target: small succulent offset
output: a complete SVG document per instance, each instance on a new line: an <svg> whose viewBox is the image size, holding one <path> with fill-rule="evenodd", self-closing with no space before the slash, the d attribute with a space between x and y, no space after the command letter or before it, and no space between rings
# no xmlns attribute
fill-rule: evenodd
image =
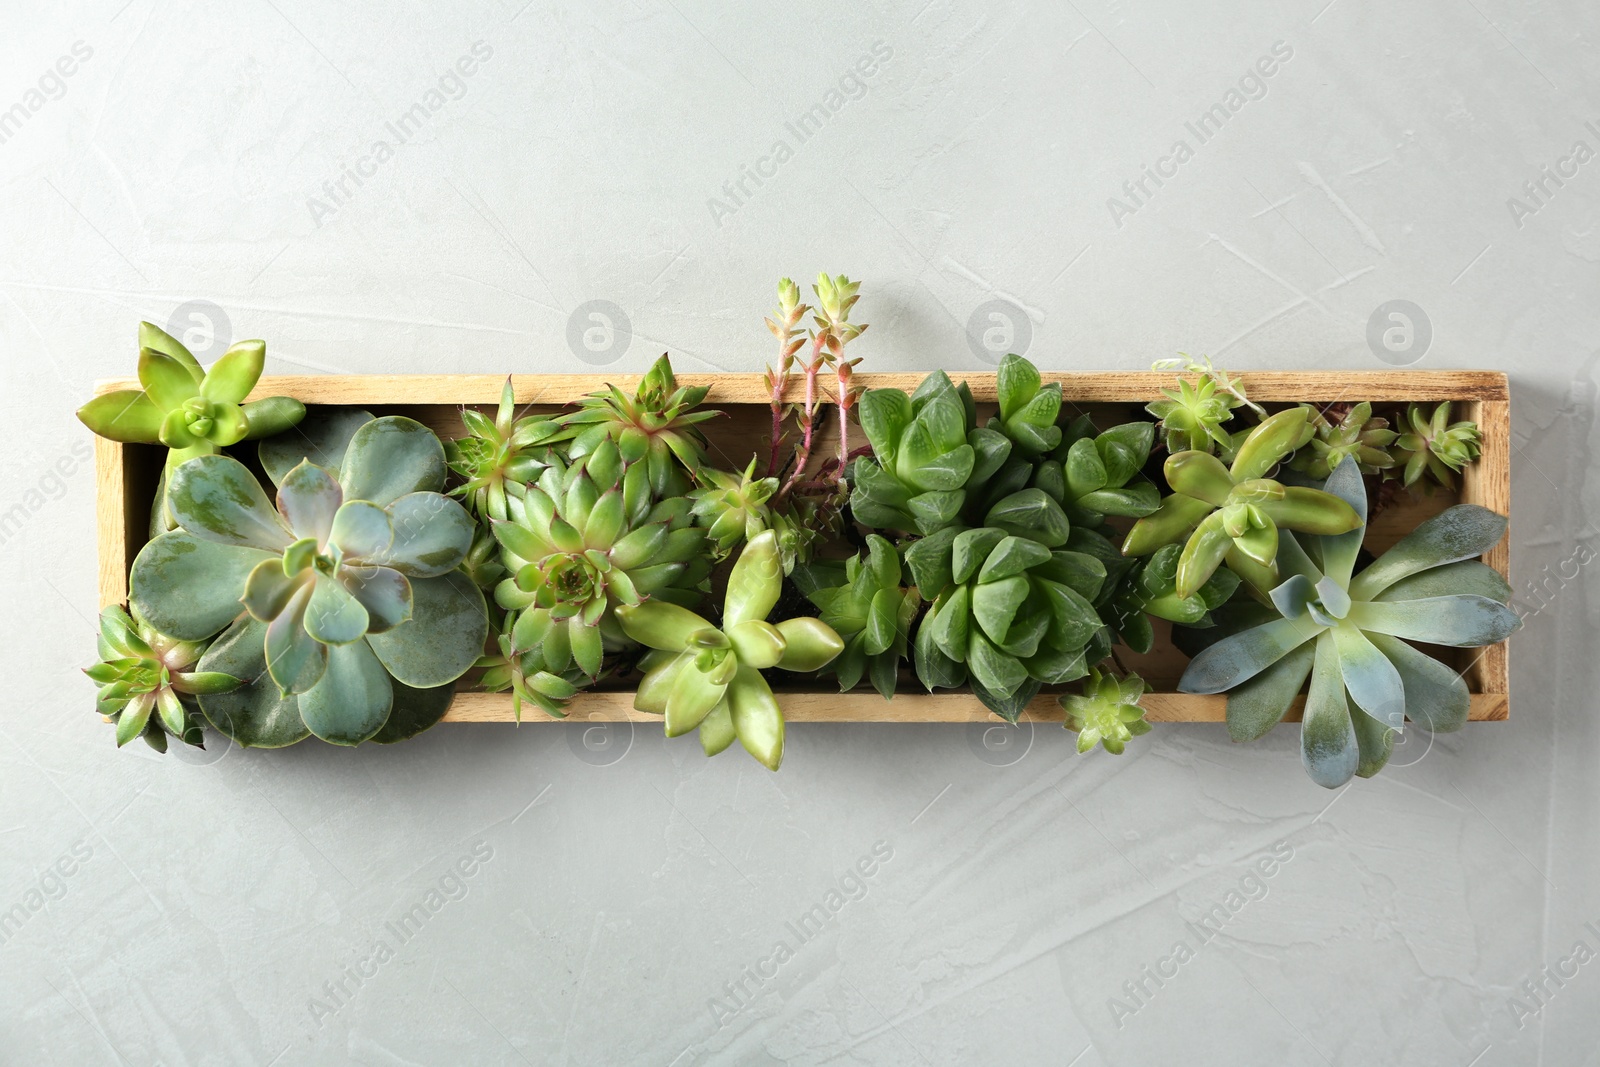
<svg viewBox="0 0 1600 1067"><path fill-rule="evenodd" d="M1063 695L1059 699L1065 713L1063 726L1078 733L1077 752L1086 753L1100 743L1109 754L1121 755L1130 739L1150 732L1151 726L1144 718L1145 711L1138 702L1147 688L1138 674L1132 672L1120 680L1114 675L1091 668L1080 695Z"/></svg>
<svg viewBox="0 0 1600 1067"><path fill-rule="evenodd" d="M681 495L653 502L649 461L643 457L625 467L618 444L606 437L595 449L568 465L554 455L537 483L521 495L508 498L509 518L491 522L502 548L501 561L509 575L497 586L494 597L501 608L519 613L510 633L515 652L539 649L547 670L561 676L574 664L591 679L600 674L605 653L628 645L612 613L618 605L636 605L650 597L692 605L701 598L712 565L705 550L705 531L691 525L690 501Z"/></svg>
<svg viewBox="0 0 1600 1067"><path fill-rule="evenodd" d="M1000 431L976 426L975 403L965 383L957 388L943 371L929 375L909 397L899 389L872 389L863 394L857 407L861 425L874 455L858 458L853 465L854 489L849 502L856 520L872 528L932 534L955 523L967 502L967 485L980 486L998 471L1011 452L1012 442Z"/></svg>
<svg viewBox="0 0 1600 1067"><path fill-rule="evenodd" d="M1293 408L1269 417L1250 432L1239 447L1231 468L1207 452L1187 451L1170 455L1163 472L1174 493L1165 498L1156 512L1137 521L1124 540L1123 553L1130 556L1148 555L1161 546L1187 539L1176 573L1176 592L1179 597L1193 596L1225 560L1233 571L1263 593L1277 584L1275 562L1281 528L1323 535L1341 534L1362 524L1357 512L1345 501L1323 490L1282 484L1265 476L1309 437L1308 409Z"/></svg>
<svg viewBox="0 0 1600 1067"><path fill-rule="evenodd" d="M686 472L696 472L706 464L706 441L697 424L721 415L715 410L694 411L709 392L709 386L678 387L668 356L662 355L644 376L632 397L613 385L579 400L578 410L560 417L560 424L573 435L566 451L573 460L594 452L604 440L614 441L625 463L644 462L649 473L649 487L657 499L680 494L688 489Z"/></svg>
<svg viewBox="0 0 1600 1067"><path fill-rule="evenodd" d="M776 536L768 530L747 543L730 573L720 628L690 610L660 599L617 607L617 617L628 637L654 650L640 663L645 672L634 699L636 710L665 716L666 736L678 736L698 727L705 754L715 756L737 740L761 763L776 772L783 758L785 728L778 702L761 671L773 667L800 672L818 671L832 662L845 646L840 636L819 619L799 617L772 624L765 620L779 599L783 581Z"/></svg>
<svg viewBox="0 0 1600 1067"><path fill-rule="evenodd" d="M919 541L906 550L906 560L922 594L935 597L917 630L914 646L917 674L929 690L972 682L975 695L1000 716L1012 722L1040 686L1080 678L1109 651L1109 633L1092 603L1099 596L1106 574L1103 562L1086 553L1053 548L998 527L959 530L954 527Z"/></svg>
<svg viewBox="0 0 1600 1067"><path fill-rule="evenodd" d="M1410 404L1401 423L1404 432L1395 440L1393 450L1395 461L1403 470L1403 484L1408 487L1417 483L1425 472L1446 488L1454 488L1454 475L1479 457L1481 444L1478 426L1470 421L1450 422L1451 402L1437 404L1431 415L1426 415L1421 404Z"/></svg>
<svg viewBox="0 0 1600 1067"><path fill-rule="evenodd" d="M1521 620L1507 605L1510 587L1495 570L1474 559L1504 537L1506 518L1477 505L1457 505L1426 521L1360 573L1353 573L1365 530L1367 496L1356 461L1348 459L1329 477L1326 488L1356 509L1362 524L1345 534L1321 537L1314 560L1291 534L1285 537L1279 560L1290 576L1271 593L1279 617L1218 640L1193 658L1179 683L1180 692L1228 693L1227 718L1230 734L1237 741L1256 739L1279 722L1310 675L1302 732L1302 760L1311 779L1333 789L1357 774L1368 778L1383 768L1408 715L1436 733L1458 729L1467 719L1470 695L1460 674L1407 642L1472 648L1500 642L1517 629Z"/></svg>
<svg viewBox="0 0 1600 1067"><path fill-rule="evenodd" d="M1230 377L1225 370L1214 367L1207 357L1199 361L1184 357L1157 361L1152 369L1177 371L1197 374L1195 382L1179 377L1176 389L1161 390L1164 399L1147 405L1147 411L1161 421L1165 446L1170 453L1194 450L1210 453L1220 450L1226 458L1234 449L1233 435L1223 428L1238 407L1248 406L1264 417L1265 411L1247 399L1238 379Z"/></svg>
<svg viewBox="0 0 1600 1067"><path fill-rule="evenodd" d="M704 486L689 493L696 524L705 527L718 558L726 558L741 545L765 530L775 526L775 516L768 503L780 485L777 477L755 478L754 474L757 458L753 457L742 475L707 467L698 472Z"/></svg>
<svg viewBox="0 0 1600 1067"><path fill-rule="evenodd" d="M96 711L115 722L118 748L139 735L157 752L166 752L169 734L195 747L204 747L198 709L191 703L202 693L224 693L240 687L242 680L224 673L197 671L196 664L206 647L205 642L184 642L170 638L116 605L102 610L98 640L99 662L83 672L99 686Z"/></svg>
<svg viewBox="0 0 1600 1067"><path fill-rule="evenodd" d="M524 702L534 704L553 718L565 718L565 705L588 680L580 672L572 668L559 675L546 669L541 650L536 648L518 652L513 646L512 627L517 614L506 613L505 623L496 639L497 653L482 656L473 666L483 670L478 683L485 692L495 693L510 691L514 716L520 722Z"/></svg>
<svg viewBox="0 0 1600 1067"><path fill-rule="evenodd" d="M820 619L838 633L846 644L830 668L838 678L841 692L854 689L865 672L874 688L886 699L893 699L900 662L908 656L911 627L922 602L918 589L902 587L903 571L898 553L892 544L877 534L867 534L867 552L850 558L843 564L817 563L796 572L795 577L808 599L818 608Z"/></svg>
<svg viewBox="0 0 1600 1067"><path fill-rule="evenodd" d="M1372 404L1364 402L1348 406L1336 423L1328 415L1337 413L1338 404L1322 412L1312 409L1308 419L1316 434L1294 457L1289 466L1318 480L1325 480L1347 457L1355 459L1364 474L1376 474L1395 466L1396 460L1389 450L1398 435L1390 429L1387 419L1372 416Z"/></svg>
<svg viewBox="0 0 1600 1067"><path fill-rule="evenodd" d="M200 694L200 707L212 724L243 746L282 747L312 734L332 743L353 745L369 739L396 740L434 724L448 705L451 686L480 656L487 633L487 615L480 590L458 570L472 544L474 524L462 505L438 493L446 476L443 448L428 428L405 417L367 418L338 451L336 471L303 459L279 475L276 509L245 465L225 455L199 456L176 469L169 485L168 506L179 528L154 539L138 554L131 571L131 603L152 626L183 641L202 641L226 629L200 660L201 670L230 674L248 683L230 694ZM272 474L287 460L281 452L264 464Z"/></svg>
<svg viewBox="0 0 1600 1067"><path fill-rule="evenodd" d="M461 415L468 434L444 444L448 466L465 480L449 494L465 498L474 513L486 519L507 519L507 494L518 494L528 484L534 481L546 466L548 446L569 435L554 417L536 415L516 418L513 386L508 376L493 420L472 408L464 408Z"/></svg>
<svg viewBox="0 0 1600 1067"><path fill-rule="evenodd" d="M1211 612L1229 600L1239 586L1239 578L1230 570L1220 567L1198 591L1187 597L1177 595L1176 579L1182 548L1177 545L1167 545L1137 562L1119 584L1111 601L1119 638L1133 653L1146 654L1153 648L1154 634L1150 616L1191 627L1211 626Z"/></svg>
<svg viewBox="0 0 1600 1067"><path fill-rule="evenodd" d="M306 415L303 403L283 395L246 403L245 398L256 385L264 368L265 342L258 340L241 341L232 346L206 371L184 345L151 323L140 323L138 375L142 390L118 390L99 395L79 409L76 417L99 436L126 443L166 445L170 450L161 485L178 465L198 455L211 454L246 439L257 439L280 433L296 425ZM159 532L172 528L169 518L159 506L152 517L152 531Z"/></svg>

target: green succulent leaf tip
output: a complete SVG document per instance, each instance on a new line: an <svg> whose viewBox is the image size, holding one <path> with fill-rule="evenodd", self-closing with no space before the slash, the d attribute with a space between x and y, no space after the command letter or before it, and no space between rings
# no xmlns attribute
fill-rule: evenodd
<svg viewBox="0 0 1600 1067"><path fill-rule="evenodd" d="M736 740L761 763L776 772L784 755L784 721L778 702L760 671L773 667L800 672L821 671L841 653L845 643L837 632L817 618L794 618L774 624L765 621L781 594L783 579L777 535L765 530L747 543L730 573L720 628L687 608L657 599L616 608L616 616L628 637L653 650L640 665L646 670L635 697L635 709L664 716L667 736L678 736L698 727L706 755L717 755Z"/></svg>
<svg viewBox="0 0 1600 1067"><path fill-rule="evenodd" d="M1109 753L1121 755L1130 738L1148 733L1152 726L1144 719L1145 711L1139 702L1146 688L1144 681L1134 672L1121 679L1108 672L1104 674L1092 667L1083 683L1081 695L1063 695L1058 699L1065 712L1064 727L1078 733L1077 752L1086 753L1099 744Z"/></svg>
<svg viewBox="0 0 1600 1067"><path fill-rule="evenodd" d="M1310 683L1302 729L1302 760L1310 777L1323 787L1336 788L1355 775L1370 776L1382 769L1408 716L1436 732L1458 729L1466 721L1471 697L1459 673L1416 648L1411 642L1466 647L1495 644L1519 628L1521 619L1507 606L1511 588L1499 574L1475 559L1505 536L1506 518L1476 505L1458 505L1424 522L1359 574L1352 574L1365 530L1366 494L1357 459L1347 457L1326 481L1326 490L1351 504L1362 520L1351 532L1320 536L1315 554L1304 551L1293 533L1284 536L1279 565L1289 576L1270 593L1277 617L1214 642L1192 659L1179 683L1180 692L1229 693L1227 717L1234 740L1253 740L1280 721L1309 675Z"/></svg>
<svg viewBox="0 0 1600 1067"><path fill-rule="evenodd" d="M201 693L227 693L239 688L244 681L227 673L199 671L197 663L206 649L206 642L182 642L161 633L138 616L116 605L102 610L97 645L99 661L84 672L98 687L96 710L115 725L118 748L139 735L157 752L166 752L169 735L195 747L204 747L200 715L195 702Z"/></svg>

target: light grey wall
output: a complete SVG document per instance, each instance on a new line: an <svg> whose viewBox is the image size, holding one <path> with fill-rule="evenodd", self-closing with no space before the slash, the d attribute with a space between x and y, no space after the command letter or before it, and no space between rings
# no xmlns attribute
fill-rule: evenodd
<svg viewBox="0 0 1600 1067"><path fill-rule="evenodd" d="M8 415L0 429L5 705L0 721L0 909L23 909L0 948L0 1062L24 1064L888 1064L1591 1065L1599 1063L1600 951L1593 498L1600 124L1594 5L1497 2L972 2L716 4L701 0L361 4L99 0L7 14L0 40L0 109L23 105L0 149L0 325ZM97 377L129 373L139 318L190 326L193 299L225 308L224 338L267 337L270 373L638 370L664 349L685 369L759 370L770 348L760 321L776 278L828 270L865 278L866 368L983 370L965 334L1006 326L1046 369L1140 369L1181 349L1241 368L1384 368L1367 336L1376 309L1406 299L1432 329L1389 362L1509 370L1515 394L1515 582L1531 622L1515 641L1513 720L1409 745L1382 778L1329 795L1303 777L1292 727L1252 747L1231 747L1220 727L1163 727L1119 758L1075 758L1066 732L1046 727L1006 742L975 727L796 727L779 776L736 753L707 763L692 740L539 725L444 727L402 748L153 756L137 745L120 753L91 709L94 484L72 412ZM598 353L566 339L591 300L623 308L634 334ZM1277 49L1206 143L1186 128ZM842 883L854 898L803 944L789 926ZM1161 186L1108 205L1181 140L1191 149ZM425 97L475 47L486 56L434 112ZM361 162L417 102L418 127L381 161ZM803 143L785 124L830 101L839 106ZM404 942L389 926L417 904L438 909ZM1569 172L1535 200L1522 191L1544 165ZM1220 933L1204 941L1187 923L1220 904Z"/></svg>

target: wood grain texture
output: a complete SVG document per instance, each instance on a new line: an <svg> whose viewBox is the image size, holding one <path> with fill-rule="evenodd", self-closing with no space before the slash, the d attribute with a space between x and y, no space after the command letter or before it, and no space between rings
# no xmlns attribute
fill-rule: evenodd
<svg viewBox="0 0 1600 1067"><path fill-rule="evenodd" d="M1264 401L1328 403L1348 397L1384 402L1453 400L1461 405L1456 417L1476 419L1483 433L1483 458L1466 472L1459 493L1439 492L1407 499L1381 512L1368 532L1368 548L1381 552L1425 518L1457 502L1471 502L1510 514L1510 413L1506 375L1495 372L1416 371L1332 372L1248 372L1241 375L1251 396ZM505 377L486 375L362 375L263 377L252 396L291 395L309 404L346 404L415 417L448 438L462 433L461 406L491 407L498 402ZM128 567L145 540L149 503L166 449L96 441L100 600L106 605L126 601ZM782 693L786 717L795 722L993 722L993 716L969 694L904 692L888 703L870 691L839 695L824 678L811 690ZM724 407L729 417L704 424L717 462L740 468L771 431L766 386L759 374L679 375L680 384L711 386L707 403ZM1144 698L1150 720L1163 722L1224 722L1226 698L1172 692L1186 659L1172 647L1164 625L1158 625L1156 646L1148 656L1122 655L1127 667L1139 671L1155 689ZM1046 381L1062 381L1066 398L1075 410L1087 410L1103 424L1130 416L1173 381L1168 373L1115 372L1086 374L1044 374ZM1506 720L1509 710L1508 656L1505 643L1482 650L1467 650L1456 660L1472 692L1471 720ZM612 382L629 390L641 375L513 375L517 402L537 410L554 410ZM632 709L630 692L583 693L573 702L571 720L658 722ZM445 722L513 722L507 694L458 693ZM916 388L922 374L860 374L855 381L867 387ZM1059 722L1062 715L1053 695L1039 696L1024 716L1031 722ZM993 372L962 375L982 405L993 402ZM836 423L827 419L813 459L818 462L836 448ZM1484 558L1509 577L1509 537ZM98 382L97 391L137 387L137 381L120 379ZM531 708L524 722L550 721Z"/></svg>

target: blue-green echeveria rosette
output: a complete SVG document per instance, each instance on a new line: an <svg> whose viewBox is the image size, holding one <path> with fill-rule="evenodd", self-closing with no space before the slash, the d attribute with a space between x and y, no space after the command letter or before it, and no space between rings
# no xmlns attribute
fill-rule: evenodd
<svg viewBox="0 0 1600 1067"><path fill-rule="evenodd" d="M337 471L302 459L284 473L280 463L263 463L278 484L276 509L247 467L225 455L200 456L176 469L169 487L169 506L179 528L150 542L134 562L132 602L159 630L184 640L203 640L223 630L201 666L249 680L242 689L200 702L211 723L242 745L280 747L312 734L340 745L394 739L432 724L448 705L450 686L481 656L489 625L482 593L458 569L470 548L475 526L462 506L439 493L445 472L442 446L432 432L410 419L394 416L363 421L337 451Z"/></svg>
<svg viewBox="0 0 1600 1067"><path fill-rule="evenodd" d="M1317 538L1315 561L1292 533L1283 535L1277 560L1286 578L1271 594L1276 617L1216 641L1194 656L1178 685L1181 692L1228 693L1227 722L1234 740L1253 740L1278 723L1310 676L1302 732L1302 760L1311 779L1328 788L1338 787L1355 775L1372 776L1384 766L1407 717L1438 733L1461 728L1470 710L1470 694L1460 673L1409 643L1479 648L1506 639L1521 623L1507 604L1511 590L1501 575L1476 559L1504 537L1506 518L1477 505L1457 505L1424 522L1359 574L1352 574L1365 530L1367 496L1356 461L1347 458L1330 476L1324 489L1352 505L1363 524L1348 533Z"/></svg>

